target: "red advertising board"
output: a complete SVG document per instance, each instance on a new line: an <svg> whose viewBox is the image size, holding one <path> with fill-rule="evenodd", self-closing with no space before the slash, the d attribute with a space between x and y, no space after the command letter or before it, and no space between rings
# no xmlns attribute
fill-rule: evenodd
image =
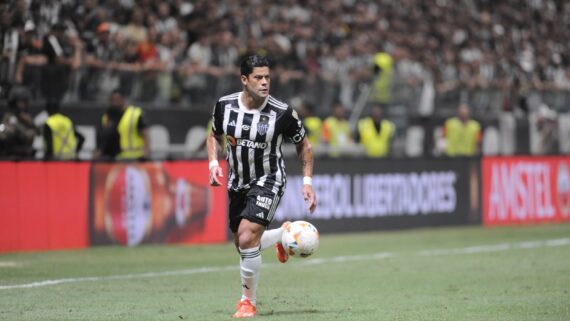
<svg viewBox="0 0 570 321"><path fill-rule="evenodd" d="M208 184L208 161L189 161L185 162L121 163L98 163L93 165L91 175L90 241L92 245L118 244L132 246L145 243L202 243L223 242L227 241L227 200L225 188L211 188Z"/></svg>
<svg viewBox="0 0 570 321"><path fill-rule="evenodd" d="M87 223L88 213L88 193L89 163L61 162L0 162L0 252L76 248L82 248L88 245L88 227Z"/></svg>
<svg viewBox="0 0 570 321"><path fill-rule="evenodd" d="M570 221L570 157L485 157L482 164L483 184L483 224L488 225L531 224L537 223Z"/></svg>

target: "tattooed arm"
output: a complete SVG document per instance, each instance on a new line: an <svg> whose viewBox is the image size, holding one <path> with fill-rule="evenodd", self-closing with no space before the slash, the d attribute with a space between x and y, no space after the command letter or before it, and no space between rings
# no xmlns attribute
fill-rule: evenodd
<svg viewBox="0 0 570 321"><path fill-rule="evenodd" d="M306 136L301 142L296 145L297 154L301 162L302 167L303 179L303 188L302 190L304 199L307 205L310 212L313 213L317 206L317 202L315 193L312 187L312 180L314 159L313 156L312 147Z"/></svg>

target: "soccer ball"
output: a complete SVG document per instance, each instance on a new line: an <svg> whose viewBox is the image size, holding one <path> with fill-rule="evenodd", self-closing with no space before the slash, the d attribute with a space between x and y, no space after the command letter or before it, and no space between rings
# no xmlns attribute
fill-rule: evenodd
<svg viewBox="0 0 570 321"><path fill-rule="evenodd" d="M285 228L282 235L282 244L284 248L290 256L305 258L313 254L319 248L319 233L315 226L305 221L295 221Z"/></svg>

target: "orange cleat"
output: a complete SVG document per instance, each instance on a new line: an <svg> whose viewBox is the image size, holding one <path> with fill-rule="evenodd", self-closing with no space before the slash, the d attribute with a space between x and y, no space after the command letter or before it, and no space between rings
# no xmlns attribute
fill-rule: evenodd
<svg viewBox="0 0 570 321"><path fill-rule="evenodd" d="M281 243L282 242L279 242L275 244L277 255L278 260L282 263L286 263L288 260L289 256L288 254Z"/></svg>
<svg viewBox="0 0 570 321"><path fill-rule="evenodd" d="M254 317L256 314L256 307L252 305L250 301L247 299L243 300L242 300L238 303L236 308L237 310L233 316L235 318L247 318Z"/></svg>
<svg viewBox="0 0 570 321"><path fill-rule="evenodd" d="M284 248L281 242L282 241L280 241L275 244L277 255L278 260L282 263L286 263L288 260L289 256L287 252ZM291 223L290 221L287 221L282 224L282 229L285 230L288 228Z"/></svg>

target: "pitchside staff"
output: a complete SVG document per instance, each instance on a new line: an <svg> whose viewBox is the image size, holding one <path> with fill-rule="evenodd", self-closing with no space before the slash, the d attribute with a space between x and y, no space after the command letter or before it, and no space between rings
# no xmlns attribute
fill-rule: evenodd
<svg viewBox="0 0 570 321"><path fill-rule="evenodd" d="M305 130L297 114L292 108L269 95L270 83L270 68L266 58L255 55L246 58L241 65L241 80L244 91L220 98L214 108L212 120L212 131L207 140L207 146L210 163L210 184L214 186L221 185L219 178L223 176L217 158L223 136L227 138L227 157L230 169L229 173L228 190L230 203L229 210L230 229L234 234L234 242L241 256L240 265L242 288L242 297L233 316L239 319L256 316L256 292L262 260L260 251L275 244L277 249L278 259L282 262L287 261L287 254L279 242L284 227L265 231L271 221L285 188L286 176L284 163L281 152L281 144L285 138L296 144L297 152L301 161L304 178L303 195L311 213L316 209L316 197L312 187L313 156L310 142L305 136Z"/></svg>

